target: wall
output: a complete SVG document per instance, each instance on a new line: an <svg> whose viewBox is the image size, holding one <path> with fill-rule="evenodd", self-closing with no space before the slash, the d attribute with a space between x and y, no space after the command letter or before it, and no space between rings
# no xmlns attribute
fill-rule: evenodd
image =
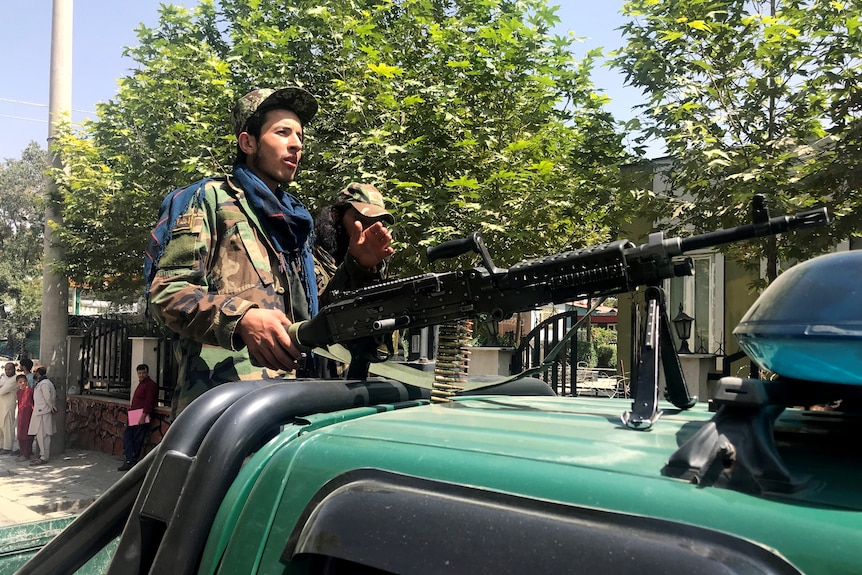
<svg viewBox="0 0 862 575"><path fill-rule="evenodd" d="M725 355L730 355L740 350L738 343L732 333L750 307L756 301L758 294L752 292L750 286L756 277L739 266L728 263L725 267L725 278L726 282L725 295L725 307L724 330L725 335L724 348ZM747 376L747 371L743 375ZM733 375L737 375L734 371Z"/></svg>
<svg viewBox="0 0 862 575"><path fill-rule="evenodd" d="M66 414L66 449L84 449L97 451L118 456L123 456L123 435L127 421L126 414L129 401L83 395L68 395L67 399ZM158 408L155 420L150 423L150 429L144 442L142 457L161 441L168 428L169 408Z"/></svg>
<svg viewBox="0 0 862 575"><path fill-rule="evenodd" d="M471 375L509 375L511 362L516 349L505 347L470 347L471 354L469 364L468 373Z"/></svg>

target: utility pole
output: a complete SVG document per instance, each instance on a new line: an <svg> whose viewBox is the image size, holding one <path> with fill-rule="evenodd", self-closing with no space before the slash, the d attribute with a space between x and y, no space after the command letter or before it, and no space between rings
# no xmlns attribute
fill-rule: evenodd
<svg viewBox="0 0 862 575"><path fill-rule="evenodd" d="M67 381L66 366L68 323L68 278L61 268L65 261L65 252L54 231L54 225L63 222L63 205L56 186L51 179L48 184L45 218L42 305L40 336L40 362L48 371L48 376L55 385L57 393L56 433L52 442L57 452L62 453L65 445L65 436ZM64 119L71 119L72 37L73 0L53 0L50 71L49 117L48 143L50 147L57 138L59 123ZM50 155L53 169L65 169L60 155L52 151Z"/></svg>

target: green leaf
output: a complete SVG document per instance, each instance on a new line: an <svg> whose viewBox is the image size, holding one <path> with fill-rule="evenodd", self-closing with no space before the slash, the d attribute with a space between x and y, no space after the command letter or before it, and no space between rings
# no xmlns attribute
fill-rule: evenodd
<svg viewBox="0 0 862 575"><path fill-rule="evenodd" d="M698 30L708 32L712 31L711 27L703 20L695 20L687 23L688 27Z"/></svg>
<svg viewBox="0 0 862 575"><path fill-rule="evenodd" d="M393 78L397 75L401 75L404 71L402 69L396 66L390 66L384 63L376 64L370 62L367 66L369 70L370 70L376 74L388 78Z"/></svg>
<svg viewBox="0 0 862 575"><path fill-rule="evenodd" d="M446 186L451 188L454 187L464 187L472 189L478 189L479 187L478 180L466 176L462 176L462 177L445 183Z"/></svg>

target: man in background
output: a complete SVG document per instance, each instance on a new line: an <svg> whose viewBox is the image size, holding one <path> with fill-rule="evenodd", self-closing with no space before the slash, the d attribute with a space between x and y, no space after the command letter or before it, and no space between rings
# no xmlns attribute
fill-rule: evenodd
<svg viewBox="0 0 862 575"><path fill-rule="evenodd" d="M352 290L386 279L388 258L394 253L391 231L387 228L395 223L395 218L386 208L382 194L375 186L366 183L352 182L335 196L333 204L322 209L315 220L315 244L313 249L316 276L321 294L321 305L329 304L331 293L324 292L324 288L339 290ZM325 378L340 378L344 371L344 365L331 359L320 358L318 376ZM381 247L369 253L361 245L370 237L376 238Z"/></svg>
<svg viewBox="0 0 862 575"><path fill-rule="evenodd" d="M27 383L30 388L35 388L36 383L34 375L32 372L33 366L33 362L29 357L25 357L20 360L20 365L22 374L24 374L27 380Z"/></svg>
<svg viewBox="0 0 862 575"><path fill-rule="evenodd" d="M325 285L341 289L356 289L374 281L385 279L387 259L395 252L391 246L392 236L388 226L395 224L395 218L386 209L382 194L371 184L353 182L337 194L332 205L321 210L315 221L315 239L314 252L317 280ZM368 237L376 237L381 244L380 248L370 253L364 252L361 247ZM356 266L367 273L360 278L361 284L351 283L358 275L339 274L339 270L348 270Z"/></svg>
<svg viewBox="0 0 862 575"><path fill-rule="evenodd" d="M156 382L150 378L148 364L139 364L136 369L139 382L134 392L128 412L127 424L123 437L125 462L117 471L128 471L139 461L143 445L156 405L158 388Z"/></svg>
<svg viewBox="0 0 862 575"><path fill-rule="evenodd" d="M4 367L4 371L0 379L0 455L13 455L15 431L15 415L17 404L16 365L12 362L7 362Z"/></svg>
<svg viewBox="0 0 862 575"><path fill-rule="evenodd" d="M40 450L40 457L31 461L29 465L34 466L47 464L50 458L51 438L56 432L56 423L53 417L57 410L56 405L56 391L53 382L47 378L47 369L43 366L38 366L35 371L36 386L34 390L34 410L28 431L28 435L35 435Z"/></svg>

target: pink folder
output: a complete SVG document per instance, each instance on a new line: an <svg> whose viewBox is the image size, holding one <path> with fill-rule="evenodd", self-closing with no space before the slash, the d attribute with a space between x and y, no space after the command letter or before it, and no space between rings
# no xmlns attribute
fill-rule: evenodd
<svg viewBox="0 0 862 575"><path fill-rule="evenodd" d="M137 425L149 423L150 419L149 416L144 416L143 409L137 409L128 411L128 425L131 426L137 426Z"/></svg>

